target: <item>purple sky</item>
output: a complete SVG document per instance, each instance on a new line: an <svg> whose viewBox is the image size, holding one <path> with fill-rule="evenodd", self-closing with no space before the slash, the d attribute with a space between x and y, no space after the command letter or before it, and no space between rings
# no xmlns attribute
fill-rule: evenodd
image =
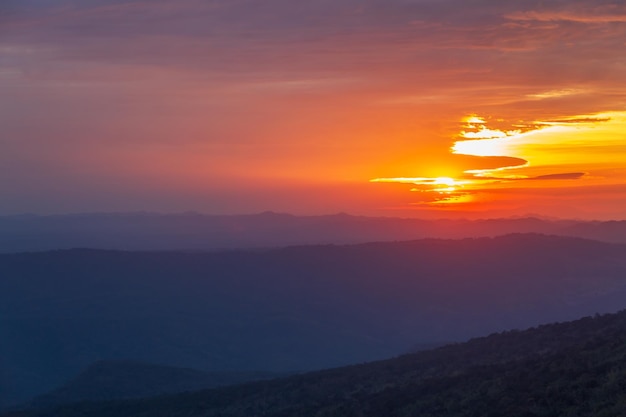
<svg viewBox="0 0 626 417"><path fill-rule="evenodd" d="M195 210L210 213L245 213L270 210L309 214L343 211L372 215L448 216L452 210L428 206L432 201L400 184L372 184L372 177L462 177L464 170L490 168L493 163L477 156L451 155L450 148L459 138L462 118L476 114L505 131L513 126L611 113L597 144L591 134L569 141L545 139L554 150L555 162L548 161L545 150L500 155L530 161L536 172L530 173L556 182L529 191L514 183L482 191L484 203L455 207L454 214L496 216L536 212L554 216L570 206L572 217L619 218L626 217L626 159L578 158L590 146L603 146L601 152L626 155L626 141L618 134L626 100L626 4L615 1L356 0L295 2L283 0L179 1L2 0L0 12L0 214L146 210L163 211ZM559 148L571 158L566 163L558 158Z"/></svg>

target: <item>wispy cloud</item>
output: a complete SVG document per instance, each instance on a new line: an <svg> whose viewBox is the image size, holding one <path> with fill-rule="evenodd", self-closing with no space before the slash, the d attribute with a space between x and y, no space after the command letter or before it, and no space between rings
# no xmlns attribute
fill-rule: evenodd
<svg viewBox="0 0 626 417"><path fill-rule="evenodd" d="M563 165L582 149L597 163L608 159L614 167L624 144L609 127L621 123L612 112L623 110L626 99L626 55L620 53L626 44L625 6L618 2L584 0L537 2L481 0L346 0L342 1L242 0L5 0L0 2L0 91L2 98L3 151L0 163L16 154L33 163L14 164L0 182L0 190L9 186L9 178L28 178L32 171L46 171L38 177L49 183L60 177L86 181L89 175L115 178L111 166L138 180L192 184L198 188L223 185L216 178L241 174L243 182L261 177L333 182L338 178L364 182L371 177L418 178L474 177L471 172L495 170L499 174L555 181L587 182L609 169ZM577 145L564 139L594 130L612 138L609 142L595 143L589 132ZM471 128L456 123L466 114L491 115ZM490 152L468 152L472 139ZM436 197L437 193L413 192L427 198ZM458 142L458 154L448 152ZM549 158L558 162L549 167Z"/></svg>
<svg viewBox="0 0 626 417"><path fill-rule="evenodd" d="M602 2L580 2L562 3L553 8L543 8L539 10L519 11L508 14L506 17L513 20L528 21L558 22L597 23L626 23L626 5L613 3L609 4L602 4Z"/></svg>

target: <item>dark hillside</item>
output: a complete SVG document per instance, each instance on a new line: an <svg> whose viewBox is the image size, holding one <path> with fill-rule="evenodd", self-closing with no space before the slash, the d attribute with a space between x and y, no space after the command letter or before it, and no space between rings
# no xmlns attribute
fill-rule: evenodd
<svg viewBox="0 0 626 417"><path fill-rule="evenodd" d="M323 371L271 381L173 396L135 401L67 405L60 408L17 414L29 417L117 416L121 417L164 416L208 417L212 416L233 417L259 415L268 417L293 416L493 416L621 416L626 405L626 311L618 314L583 319L572 322L546 325L524 331L507 332L384 361Z"/></svg>
<svg viewBox="0 0 626 417"><path fill-rule="evenodd" d="M137 362L123 361L98 361L64 385L46 394L39 396L29 403L34 407L41 407L81 401L112 400L147 397L175 393L205 389L257 380L274 378L278 375L265 372L204 372L191 369L169 367Z"/></svg>

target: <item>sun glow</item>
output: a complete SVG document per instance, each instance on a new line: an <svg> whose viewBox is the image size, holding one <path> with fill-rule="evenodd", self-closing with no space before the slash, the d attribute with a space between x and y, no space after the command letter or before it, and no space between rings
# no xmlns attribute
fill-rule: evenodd
<svg viewBox="0 0 626 417"><path fill-rule="evenodd" d="M459 180L449 177L418 177L410 178L404 177L402 178L378 178L370 180L370 182L387 183L402 183L415 185L410 190L411 192L422 193L431 193L436 196L430 201L424 204L433 204L439 202L451 203L457 201L461 201L459 190L463 188L465 184L469 184L471 181L463 180Z"/></svg>
<svg viewBox="0 0 626 417"><path fill-rule="evenodd" d="M457 180L450 177L437 177L433 178L425 177L402 177L400 178L378 178L370 180L370 182L391 183L401 183L430 186L428 187L432 188L426 191L437 191L437 192L451 188L453 189L467 183L467 181Z"/></svg>
<svg viewBox="0 0 626 417"><path fill-rule="evenodd" d="M452 178L448 177L438 177L434 179L434 184L440 184L449 186L453 186L456 185L457 182Z"/></svg>
<svg viewBox="0 0 626 417"><path fill-rule="evenodd" d="M553 187L591 186L601 184L624 184L626 180L626 140L623 133L626 129L626 112L614 112L602 114L574 116L551 120L507 123L497 119L494 127L488 125L487 119L474 114L463 119L455 141L449 149L452 155L486 158L502 158L502 165L488 168L465 169L455 176L424 177L376 178L371 182L387 182L413 184L411 191L426 194L412 205L425 206L476 204L479 193L483 203L489 201L484 195L503 195L514 189L537 189ZM507 158L514 158L517 163L513 162ZM607 174L614 178L609 181Z"/></svg>
<svg viewBox="0 0 626 417"><path fill-rule="evenodd" d="M440 193L451 193L457 190L458 185L459 186L458 182L454 179L449 177L438 177L434 179L433 184L441 187L435 190Z"/></svg>
<svg viewBox="0 0 626 417"><path fill-rule="evenodd" d="M484 124L486 123L485 119L482 118L477 116L478 115L472 115L463 119L463 121L467 123L469 128L470 126L477 124Z"/></svg>

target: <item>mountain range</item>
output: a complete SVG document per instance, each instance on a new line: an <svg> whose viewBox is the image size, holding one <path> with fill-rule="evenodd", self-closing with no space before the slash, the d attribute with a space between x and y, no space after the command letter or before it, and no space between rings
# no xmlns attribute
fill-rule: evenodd
<svg viewBox="0 0 626 417"><path fill-rule="evenodd" d="M165 251L139 252L77 249L0 255L0 391L4 407L21 403L56 388L98 360L122 360L218 372L249 371L291 372L321 369L388 358L419 346L463 341L477 335L620 310L626 299L626 245L575 238L532 234L515 234L500 237L450 240L435 239L351 245L317 245L267 249L196 252Z"/></svg>
<svg viewBox="0 0 626 417"><path fill-rule="evenodd" d="M0 252L17 252L80 248L134 250L208 250L234 248L252 248L318 244L348 244L378 241L398 241L431 238L491 237L511 233L528 232L585 238L616 243L626 243L626 221L585 221L548 219L535 217L481 220L426 220L410 218L366 217L343 214L316 216L297 216L270 212L248 215L207 215L195 213L163 214L139 212L125 213L98 213L40 216L34 215L0 216Z"/></svg>

